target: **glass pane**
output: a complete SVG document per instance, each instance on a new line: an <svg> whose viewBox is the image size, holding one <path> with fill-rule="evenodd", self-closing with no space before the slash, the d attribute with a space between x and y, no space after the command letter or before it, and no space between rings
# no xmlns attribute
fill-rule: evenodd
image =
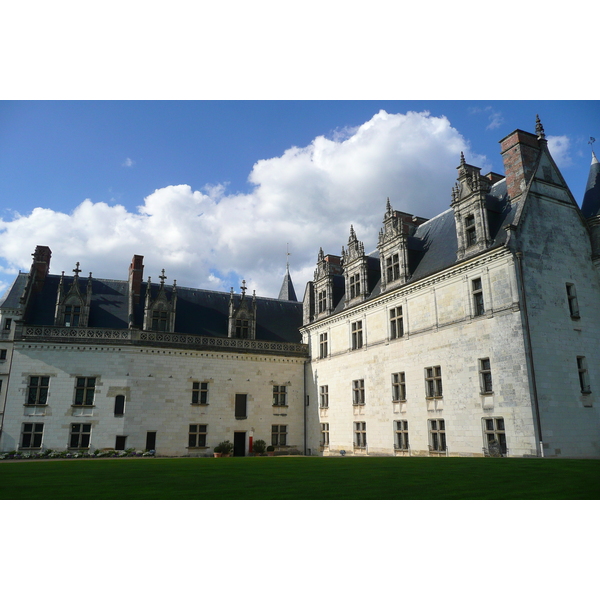
<svg viewBox="0 0 600 600"><path fill-rule="evenodd" d="M78 424L72 424L71 426L71 430L73 433L81 431L80 430L80 425Z"/></svg>
<svg viewBox="0 0 600 600"><path fill-rule="evenodd" d="M498 418L496 422L496 426L498 430L502 430L503 431L505 429L504 422L503 418Z"/></svg>
<svg viewBox="0 0 600 600"><path fill-rule="evenodd" d="M83 424L82 427L82 431L85 432L91 432L91 424Z"/></svg>

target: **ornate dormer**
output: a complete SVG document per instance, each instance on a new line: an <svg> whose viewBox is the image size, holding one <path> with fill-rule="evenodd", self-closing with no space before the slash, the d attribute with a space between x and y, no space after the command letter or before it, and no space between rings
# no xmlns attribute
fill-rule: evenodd
<svg viewBox="0 0 600 600"><path fill-rule="evenodd" d="M164 283L166 278L164 268L159 277L161 281L156 298L152 299L151 284L151 278L148 277L144 306L144 318L143 329L149 331L158 331L173 332L175 329L175 323L177 296L176 279L173 283L171 297L168 299Z"/></svg>
<svg viewBox="0 0 600 600"><path fill-rule="evenodd" d="M452 206L456 222L457 242L458 247L457 258L459 260L486 249L491 241L489 233L488 219L486 207L486 196L490 189L491 181L480 174L480 168L467 164L461 151L461 161L458 170L458 179L452 190Z"/></svg>
<svg viewBox="0 0 600 600"><path fill-rule="evenodd" d="M65 290L64 271L62 272L58 287L55 314L55 325L69 327L87 327L88 325L92 291L92 272L89 273L85 294L81 293L79 273L82 271L78 268L81 263L77 262L72 283L68 290Z"/></svg>
<svg viewBox="0 0 600 600"><path fill-rule="evenodd" d="M367 258L364 251L364 244L358 240L351 224L347 252L342 246L342 259L341 263L345 280L345 307L351 306L365 300L369 292L369 288L367 262Z"/></svg>
<svg viewBox="0 0 600 600"><path fill-rule="evenodd" d="M385 291L406 283L410 275L408 259L408 239L418 224L425 221L399 211L393 210L388 197L382 228L379 234L378 248L380 257L381 279L381 292Z"/></svg>
<svg viewBox="0 0 600 600"><path fill-rule="evenodd" d="M334 284L334 276L342 274L341 257L333 255L325 255L321 247L320 248L317 265L314 275L314 289L315 299L314 308L315 312L314 317L318 319L326 316L332 313L339 298L337 296Z"/></svg>
<svg viewBox="0 0 600 600"><path fill-rule="evenodd" d="M233 288L231 288L229 306L229 314L228 337L232 338L247 339L256 339L256 297L254 292L250 303L246 295L246 283L243 279L241 288L242 293L238 304L236 308Z"/></svg>

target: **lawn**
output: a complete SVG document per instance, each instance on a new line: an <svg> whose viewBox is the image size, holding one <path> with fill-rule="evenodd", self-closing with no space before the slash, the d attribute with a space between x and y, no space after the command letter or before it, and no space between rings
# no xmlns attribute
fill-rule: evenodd
<svg viewBox="0 0 600 600"><path fill-rule="evenodd" d="M44 460L0 463L0 499L129 500L162 499L312 500L489 499L600 499L600 461L567 459L397 458L247 457L243 458L164 458Z"/></svg>

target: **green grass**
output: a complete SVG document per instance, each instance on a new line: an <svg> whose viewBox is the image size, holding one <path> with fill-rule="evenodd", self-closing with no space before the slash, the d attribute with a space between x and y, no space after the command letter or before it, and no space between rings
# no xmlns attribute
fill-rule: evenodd
<svg viewBox="0 0 600 600"><path fill-rule="evenodd" d="M106 459L53 461L49 460L0 463L0 499L86 499L90 500L201 499L272 500L285 499L309 500L482 499L600 499L600 460L585 460L446 458L391 458L250 457L213 459Z"/></svg>

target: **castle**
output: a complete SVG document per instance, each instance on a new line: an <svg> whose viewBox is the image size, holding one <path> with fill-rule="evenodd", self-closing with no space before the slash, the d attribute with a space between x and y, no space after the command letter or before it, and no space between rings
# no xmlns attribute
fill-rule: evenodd
<svg viewBox="0 0 600 600"><path fill-rule="evenodd" d="M500 141L505 174L484 174L461 158L449 210L429 219L399 212L388 199L376 250L366 252L353 227L340 257L319 251L314 279L307 284L303 302L298 302L287 270L278 300L249 295L244 283L240 294L191 289L166 284L164 270L156 283L144 278L143 256L133 256L126 281L81 277L78 263L70 276L50 274L51 249L37 246L29 273L20 273L0 303L0 371L1 451L148 449L169 456L209 456L218 442L232 440L237 457L251 453L254 441L261 438L280 452L317 455L462 456L600 456L600 408L598 403L600 351L600 166L594 154L581 210L548 151L544 130L538 118L534 135L518 129Z"/></svg>

